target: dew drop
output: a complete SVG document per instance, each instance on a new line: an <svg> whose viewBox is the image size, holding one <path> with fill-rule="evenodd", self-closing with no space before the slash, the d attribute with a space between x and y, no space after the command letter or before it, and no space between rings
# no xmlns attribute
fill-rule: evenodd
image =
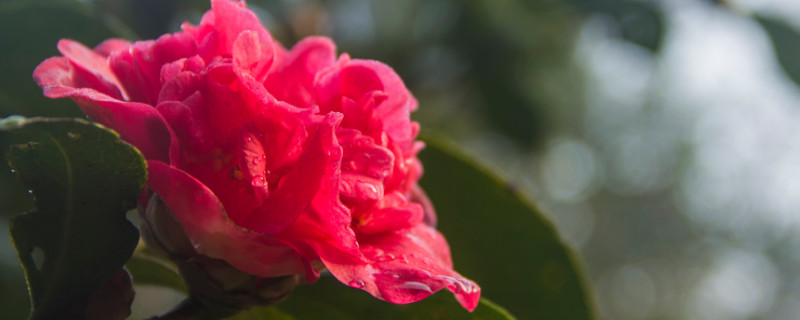
<svg viewBox="0 0 800 320"><path fill-rule="evenodd" d="M349 286L359 289L364 288L365 284L364 281L360 280L357 280L349 282Z"/></svg>
<svg viewBox="0 0 800 320"><path fill-rule="evenodd" d="M251 185L255 187L259 187L264 186L265 182L265 178L262 176L255 176L251 181Z"/></svg>
<svg viewBox="0 0 800 320"><path fill-rule="evenodd" d="M377 257L377 261L382 262L386 262L391 261L396 259L396 258L393 254L389 253L388 254L382 255Z"/></svg>
<svg viewBox="0 0 800 320"><path fill-rule="evenodd" d="M404 288L409 289L420 290L432 293L432 292L431 288L427 285L423 283L414 281L407 281L401 286Z"/></svg>
<svg viewBox="0 0 800 320"><path fill-rule="evenodd" d="M46 258L44 251L39 247L34 247L34 248L31 253L31 257L37 270L41 271Z"/></svg>

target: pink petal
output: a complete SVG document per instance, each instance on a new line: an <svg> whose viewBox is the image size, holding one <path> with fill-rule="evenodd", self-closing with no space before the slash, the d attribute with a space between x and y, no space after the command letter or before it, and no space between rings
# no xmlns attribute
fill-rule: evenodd
<svg viewBox="0 0 800 320"><path fill-rule="evenodd" d="M245 272L264 277L272 277L306 272L311 267L301 259L292 247L274 238L261 236L237 226L228 218L225 209L214 194L203 184L185 172L158 161L148 161L148 186L161 197L181 224L198 252L212 258L221 259Z"/></svg>
<svg viewBox="0 0 800 320"><path fill-rule="evenodd" d="M212 0L211 2L214 31L208 33L207 38L216 40L216 55L227 56L233 56L237 55L236 51L242 51L240 46L238 50L235 43L242 33L247 32L253 32L256 37L258 45L257 47L251 47L252 50L258 50L258 63L259 67L253 72L253 76L261 83L264 79L274 58L273 41L272 37L260 22L255 14L244 6L244 2L225 0ZM241 41L248 43L257 43L251 39ZM206 21L204 16L204 23L210 23L210 21ZM253 56L252 52L248 55Z"/></svg>
<svg viewBox="0 0 800 320"><path fill-rule="evenodd" d="M261 207L245 219L244 225L257 232L264 234L274 234L287 229L310 204L318 193L331 192L337 194L338 188L334 190L328 190L324 187L338 170L341 159L341 149L336 142L333 130L341 120L341 114L332 113L328 116L306 146L302 154L290 172L282 178L279 185Z"/></svg>
<svg viewBox="0 0 800 320"><path fill-rule="evenodd" d="M474 283L452 270L452 264L449 258L449 248L444 238L432 228L425 225L420 225L414 228L360 240L361 250L369 262L361 264L345 264L329 261L323 258L323 262L335 277L343 283L368 292L377 298L394 303L403 304L421 300L444 288L452 292L463 307L471 311L476 307L480 298L480 288Z"/></svg>
<svg viewBox="0 0 800 320"><path fill-rule="evenodd" d="M183 72L188 72L198 74L205 68L205 63L201 57L197 56L191 56L193 57L179 59L162 66L160 74L161 83L166 84L176 76Z"/></svg>
<svg viewBox="0 0 800 320"><path fill-rule="evenodd" d="M344 128L340 128L337 132L338 140L343 149L342 170L348 172L360 174L381 181L392 173L395 158L391 151L379 145L370 137L363 135L359 131Z"/></svg>
<svg viewBox="0 0 800 320"><path fill-rule="evenodd" d="M267 180L267 157L259 137L251 132L245 132L241 137L237 147L240 159L238 166L241 170L243 181L248 182L253 191L252 195L256 203L261 204L267 197L269 184Z"/></svg>
<svg viewBox="0 0 800 320"><path fill-rule="evenodd" d="M75 76L74 69L66 58L57 57L46 60L35 69L34 74L35 81L43 88L44 95L50 98L59 98L68 97L73 99L87 116L91 119L113 129L119 133L122 139L136 146L146 158L166 162L170 162L170 154L171 142L176 144L172 147L177 147L177 142L171 130L156 109L151 106L141 103L120 101L92 89L70 87L75 85Z"/></svg>
<svg viewBox="0 0 800 320"><path fill-rule="evenodd" d="M301 108L310 108L314 103L313 83L318 72L333 65L336 59L335 46L329 38L323 37L307 37L294 46L288 56L286 62L280 62L281 67L270 75L265 82L265 86L277 99L282 100Z"/></svg>
<svg viewBox="0 0 800 320"><path fill-rule="evenodd" d="M344 201L354 202L359 201L374 201L378 200L384 196L384 188L382 182L376 179L364 176L364 175L347 172L343 172L340 180L339 192Z"/></svg>
<svg viewBox="0 0 800 320"><path fill-rule="evenodd" d="M118 99L124 99L125 93L114 74L109 67L107 62L107 58L97 53L77 42L67 39L63 39L58 42L58 50L75 66L73 79L75 88L91 88Z"/></svg>
<svg viewBox="0 0 800 320"><path fill-rule="evenodd" d="M183 33L161 35L157 40L139 41L132 44L129 50L115 51L109 57L108 64L124 87L130 100L155 105L162 86L161 79L161 68L166 64L184 58L188 58L197 54L197 48L191 36Z"/></svg>
<svg viewBox="0 0 800 320"><path fill-rule="evenodd" d="M334 67L319 75L315 83L319 103L322 110L342 110L341 99L344 97L362 104L368 101L362 100L368 95L375 91L381 91L386 101L377 101L371 118L378 120L382 123L382 130L405 151L410 150L415 132L410 123L410 111L417 109L417 102L405 86L402 80L391 68L380 62L368 60L349 60L345 58ZM345 117L350 116L345 110Z"/></svg>
<svg viewBox="0 0 800 320"><path fill-rule="evenodd" d="M122 50L125 50L130 47L131 43L129 41L122 39L112 38L104 41L95 47L93 50L97 53L101 55L106 58L111 55L111 53Z"/></svg>
<svg viewBox="0 0 800 320"><path fill-rule="evenodd" d="M369 209L365 212L355 215L357 222L353 227L361 234L376 234L389 232L401 229L410 228L417 225L423 221L424 216L423 207L416 203L409 202L406 197L398 192L394 192L384 196L374 207Z"/></svg>

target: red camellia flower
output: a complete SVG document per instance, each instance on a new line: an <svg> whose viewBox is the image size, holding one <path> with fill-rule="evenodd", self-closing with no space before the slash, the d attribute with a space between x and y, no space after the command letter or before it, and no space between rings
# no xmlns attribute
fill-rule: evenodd
<svg viewBox="0 0 800 320"><path fill-rule="evenodd" d="M418 104L391 67L375 61L350 59L345 53L337 58L334 45L329 38L308 37L288 51L275 42L243 2L214 0L198 26L184 24L181 32L164 35L154 41L107 40L92 50L66 38L57 44L63 57L53 57L38 65L33 76L48 98L72 97L90 119L116 130L124 140L136 146L146 158L149 169L148 188L157 194L175 216L198 253L222 260L244 272L264 278L303 273L308 282L314 282L325 268L343 283L394 303L408 303L420 300L443 288L449 289L466 309L474 310L481 292L477 285L453 271L446 239L434 229L435 216L417 182L423 172L416 155L423 145L415 139L419 126L408 118Z"/></svg>

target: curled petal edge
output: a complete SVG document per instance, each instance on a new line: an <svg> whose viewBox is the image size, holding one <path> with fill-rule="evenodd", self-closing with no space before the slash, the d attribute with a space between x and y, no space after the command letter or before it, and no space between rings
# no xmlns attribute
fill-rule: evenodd
<svg viewBox="0 0 800 320"><path fill-rule="evenodd" d="M416 227L377 237L361 242L361 249L370 262L358 264L341 264L323 258L322 262L339 281L352 287L363 290L380 299L397 304L406 304L422 300L445 287L454 294L457 300L466 310L473 311L479 302L481 291L478 285L452 270L452 264L449 258L449 248L444 237L434 229L421 223Z"/></svg>

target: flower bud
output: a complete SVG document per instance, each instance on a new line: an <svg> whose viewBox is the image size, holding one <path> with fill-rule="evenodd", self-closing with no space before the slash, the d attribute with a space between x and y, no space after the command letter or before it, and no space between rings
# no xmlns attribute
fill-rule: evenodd
<svg viewBox="0 0 800 320"><path fill-rule="evenodd" d="M165 256L175 263L188 289L190 296L197 299L207 306L224 314L231 314L255 306L262 306L274 304L286 298L300 281L300 275L292 275L268 278L263 278L240 271L223 260L215 259L197 253L183 229L169 209L157 195L153 194L148 201L145 209L140 211L142 216L141 233L146 244L154 251Z"/></svg>

